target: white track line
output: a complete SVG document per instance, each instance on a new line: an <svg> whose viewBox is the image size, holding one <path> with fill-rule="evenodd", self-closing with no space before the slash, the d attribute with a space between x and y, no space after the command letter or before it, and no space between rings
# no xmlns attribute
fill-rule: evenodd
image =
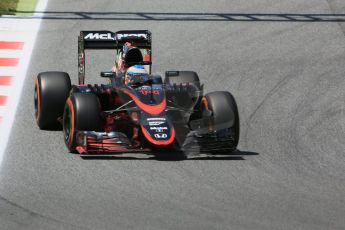
<svg viewBox="0 0 345 230"><path fill-rule="evenodd" d="M0 57L16 58L20 58L22 54L22 50L0 50Z"/></svg>
<svg viewBox="0 0 345 230"><path fill-rule="evenodd" d="M0 125L0 167L2 162L14 120L15 115L20 98L31 56L40 26L41 22L41 19L21 20L14 17L8 19L4 18L0 18L0 41L8 41L25 42L23 50L19 51L14 51L9 57L12 55L20 55L20 63L16 68L8 67L0 67L0 75L10 76L14 76L11 86L12 90L5 89L8 94L8 100L5 108L0 108L0 116L2 116L2 121ZM47 4L49 0L39 0L35 11L44 12ZM36 13L35 16L43 17L43 13ZM6 51L2 51L1 55L5 55Z"/></svg>
<svg viewBox="0 0 345 230"><path fill-rule="evenodd" d="M18 72L18 68L10 67L1 67L0 70L0 76L16 76Z"/></svg>

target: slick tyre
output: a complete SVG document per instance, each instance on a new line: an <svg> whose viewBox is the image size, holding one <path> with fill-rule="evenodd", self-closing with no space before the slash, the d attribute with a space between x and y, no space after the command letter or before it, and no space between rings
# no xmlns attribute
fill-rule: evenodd
<svg viewBox="0 0 345 230"><path fill-rule="evenodd" d="M234 141L232 145L233 148L236 148L238 144L240 131L239 118L238 110L236 102L232 94L226 91L215 91L217 92L212 92L205 95L202 100L202 111L206 112L211 114L208 124L209 131L220 131L230 129L233 135Z"/></svg>
<svg viewBox="0 0 345 230"><path fill-rule="evenodd" d="M62 117L66 100L67 99L71 89L71 83L70 78L68 74L64 72L43 72L38 74L35 84L34 99L35 111L35 115L36 121L40 129L61 129L61 125L58 121L58 118Z"/></svg>
<svg viewBox="0 0 345 230"><path fill-rule="evenodd" d="M89 93L74 93L67 99L64 111L63 118L63 128L64 140L66 145L70 152L76 153L76 148L78 143L77 138L77 131L99 131L101 127L100 104L97 96L93 94Z"/></svg>

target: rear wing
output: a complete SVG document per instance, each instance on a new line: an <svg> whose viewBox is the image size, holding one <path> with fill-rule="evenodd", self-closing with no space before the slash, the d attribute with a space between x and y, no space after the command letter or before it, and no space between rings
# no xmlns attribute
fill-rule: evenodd
<svg viewBox="0 0 345 230"><path fill-rule="evenodd" d="M114 32L108 31L102 30L104 31L81 31L78 40L78 71L79 85L84 84L85 80L85 50L90 49L96 50L109 49L118 50L122 48L125 43L129 41L134 43L137 48L142 49L147 49L152 61L151 43L152 36L150 31L146 30L126 30ZM151 71L151 64L150 66L150 73Z"/></svg>

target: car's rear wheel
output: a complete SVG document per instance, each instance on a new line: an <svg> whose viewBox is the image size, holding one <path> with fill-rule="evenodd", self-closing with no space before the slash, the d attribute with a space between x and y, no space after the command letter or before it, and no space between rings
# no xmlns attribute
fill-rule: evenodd
<svg viewBox="0 0 345 230"><path fill-rule="evenodd" d="M61 125L58 121L58 117L62 117L65 103L71 89L71 83L70 78L68 74L64 72L43 72L38 74L35 84L34 99L35 111L35 115L36 121L40 129L61 129Z"/></svg>
<svg viewBox="0 0 345 230"><path fill-rule="evenodd" d="M100 131L101 127L100 104L97 96L93 94L89 93L74 93L67 99L64 111L63 120L63 131L65 143L69 150L71 152L75 153L78 142L77 137L77 131Z"/></svg>
<svg viewBox="0 0 345 230"><path fill-rule="evenodd" d="M209 132L214 134L220 139L225 139L230 134L232 139L229 143L228 147L231 148L236 149L239 141L240 127L239 121L239 117L237 105L235 99L232 94L226 91L218 91L206 94L202 99L201 105L201 109L203 117L207 117L206 121L207 128Z"/></svg>

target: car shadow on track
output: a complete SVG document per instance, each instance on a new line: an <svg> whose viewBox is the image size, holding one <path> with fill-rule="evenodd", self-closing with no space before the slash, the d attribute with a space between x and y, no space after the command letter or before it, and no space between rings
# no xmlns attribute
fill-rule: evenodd
<svg viewBox="0 0 345 230"><path fill-rule="evenodd" d="M244 151L237 150L227 154L223 153L219 154L208 154L204 153L198 154L186 154L175 152L166 153L162 154L149 155L143 154L139 154L133 153L135 154L112 155L98 155L82 156L82 159L87 160L145 160L168 161L174 161L197 160L218 160L222 161L227 160L235 160L237 161L242 160L246 160L246 156L256 156L260 154L256 152Z"/></svg>

